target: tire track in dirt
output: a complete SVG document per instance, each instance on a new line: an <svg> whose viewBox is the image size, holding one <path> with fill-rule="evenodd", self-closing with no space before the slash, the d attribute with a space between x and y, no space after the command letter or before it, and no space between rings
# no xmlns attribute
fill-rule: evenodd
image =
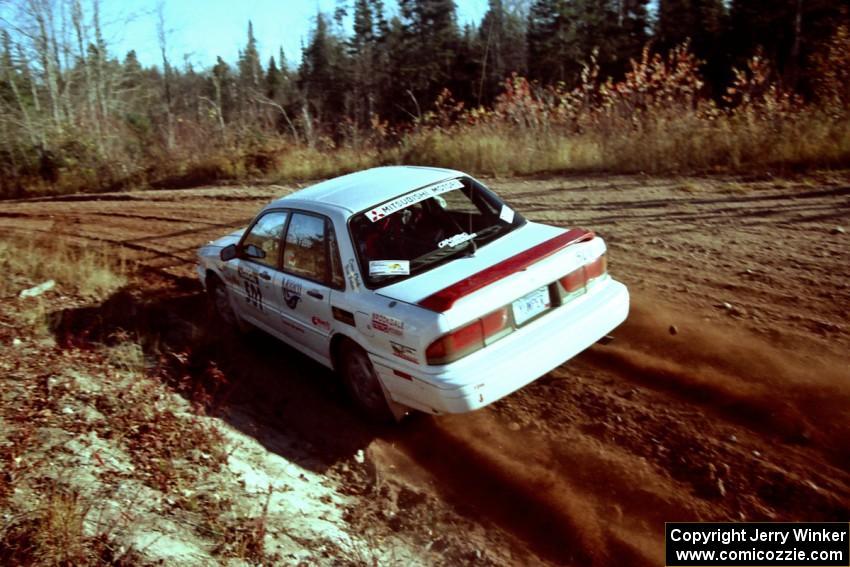
<svg viewBox="0 0 850 567"><path fill-rule="evenodd" d="M583 225L599 231L609 243L612 273L632 289L635 309L610 346L596 347L519 392L473 415L415 419L371 442L378 470L387 478L415 479L444 506L507 536L536 557L554 564L645 565L661 563L664 520L845 519L850 515L850 461L842 452L850 443L850 372L846 354L850 339L846 325L850 288L845 281L850 249L829 223L850 221L847 180L822 177L814 183L789 181L691 180L592 177L499 182L491 184L529 218L566 226ZM287 189L214 188L157 193L147 192L0 204L0 230L14 234L57 234L132 250L151 269L190 275L195 247L255 213L259 203ZM298 432L320 446L339 436L371 437L351 423L351 432L309 425ZM714 305L728 300L746 313L735 317ZM292 371L309 384L310 365ZM56 226L74 217L73 230ZM204 227L175 230L180 222Z"/></svg>
<svg viewBox="0 0 850 567"><path fill-rule="evenodd" d="M580 435L569 439L556 440L507 429L488 409L469 416L424 419L390 438L395 446L432 477L434 489L446 502L450 502L471 518L489 522L510 533L537 555L556 564L585 565L627 564L634 565L654 565L662 561L654 541L658 529L666 519L683 515L690 508L687 502L677 497L681 490L676 484L655 474L647 465L625 453L610 450L594 439Z"/></svg>
<svg viewBox="0 0 850 567"><path fill-rule="evenodd" d="M36 234L43 238L45 237L60 236L76 240L83 240L89 243L106 244L148 254L150 256L139 259L142 261L148 261L158 259L167 258L183 262L190 261L191 256L178 255L179 252L194 252L195 247L170 252L140 244L136 244L131 241L126 241L108 237L88 236L77 233L60 231L53 229L21 228L16 228L15 233L25 233Z"/></svg>
<svg viewBox="0 0 850 567"><path fill-rule="evenodd" d="M799 349L795 352L777 348L750 333L727 326L706 326L703 321L665 308L640 294L633 305L629 321L618 330L619 340L611 345L590 350L585 356L597 366L608 369L632 381L667 391L708 409L727 420L736 421L782 441L815 446L839 466L850 469L850 457L843 449L850 444L850 365L845 358ZM670 320L677 323L675 337L668 333Z"/></svg>
<svg viewBox="0 0 850 567"><path fill-rule="evenodd" d="M125 213L112 211L110 212L103 212L93 211L88 214L110 218L120 217L121 218L150 221L159 221L163 222L201 224L209 226L212 228L220 228L229 226L232 223L223 223L203 220L195 218L189 219L182 217L167 217L152 215L148 215ZM249 223L250 218L244 220ZM152 239L157 237L148 237Z"/></svg>
<svg viewBox="0 0 850 567"><path fill-rule="evenodd" d="M507 408L522 406L522 399L546 397L529 389L472 415L421 419L386 440L434 478L431 489L473 518L483 519L510 533L539 556L557 564L592 565L648 565L661 563L663 522L678 520L737 520L756 514L765 519L813 518L838 521L850 514L850 463L846 459L850 376L830 371L812 378L798 360L773 352L757 338L721 333L692 336L678 315L686 344L670 348L665 326L656 323L666 316L639 303L619 341L625 346L597 348L579 358L605 379L606 391L637 383L660 393L662 408L644 405L636 439L624 441L597 427L607 414L564 426L581 412L565 396L558 396L554 411L520 410L530 421L520 429L499 416ZM659 446L655 434L678 450L675 437L691 439L693 447L680 446L684 455L705 449L718 460L745 470L742 474L726 473L708 457L708 465L687 465L676 468L644 448ZM691 420L668 420L662 406L685 408L703 418L698 426ZM729 437L728 431L736 432L748 449L713 447ZM718 490L711 467L719 467L726 487ZM773 463L750 455L775 455L777 446L786 446ZM392 453L385 450L385 470L394 469ZM745 492L740 498L714 492L734 489ZM675 435L657 433L672 426L678 430ZM554 374L570 373L571 362ZM820 470L811 470L812 461L824 463ZM553 433L551 422L559 422L563 428ZM808 417L817 408L816 421ZM537 428L539 419L550 423Z"/></svg>
<svg viewBox="0 0 850 567"><path fill-rule="evenodd" d="M20 207L21 211L0 211L0 231L20 235L35 235L46 242L53 236L60 236L83 245L87 243L115 246L134 253L129 259L149 265L168 277L182 277L191 276L195 258L195 252L200 242L205 242L246 224L251 218L240 212L233 215L237 220L224 222L194 218L175 218L117 211L83 210L68 210L64 205L60 211L42 206L43 210L35 211ZM176 223L192 227L180 230L172 230ZM15 219L11 222L3 222L7 218Z"/></svg>

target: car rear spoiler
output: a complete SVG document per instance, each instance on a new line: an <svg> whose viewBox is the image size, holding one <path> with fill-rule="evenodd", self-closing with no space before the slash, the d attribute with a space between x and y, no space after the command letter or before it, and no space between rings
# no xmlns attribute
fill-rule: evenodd
<svg viewBox="0 0 850 567"><path fill-rule="evenodd" d="M525 269L531 265L571 245L593 239L595 233L582 229L572 229L564 233L513 256L457 282L430 295L418 302L419 306L438 312L444 312L450 309L457 300L474 292L511 274Z"/></svg>

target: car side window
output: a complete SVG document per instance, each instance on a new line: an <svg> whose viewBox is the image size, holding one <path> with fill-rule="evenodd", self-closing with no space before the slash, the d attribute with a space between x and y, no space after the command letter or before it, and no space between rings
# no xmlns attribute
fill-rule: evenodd
<svg viewBox="0 0 850 567"><path fill-rule="evenodd" d="M282 235L288 216L288 212L277 211L267 213L256 222L244 239L241 246L244 256L251 260L273 268L277 268Z"/></svg>
<svg viewBox="0 0 850 567"><path fill-rule="evenodd" d="M327 261L325 235L325 219L318 216L294 212L285 239L283 264L284 270L295 275L321 282L327 282Z"/></svg>

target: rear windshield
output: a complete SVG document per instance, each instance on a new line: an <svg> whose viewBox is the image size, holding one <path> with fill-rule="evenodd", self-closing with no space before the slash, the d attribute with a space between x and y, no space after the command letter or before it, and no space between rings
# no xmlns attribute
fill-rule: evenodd
<svg viewBox="0 0 850 567"><path fill-rule="evenodd" d="M426 271L459 256L473 254L479 248L510 232L525 223L525 219L505 204L491 191L471 178L464 177L445 181L413 191L355 215L350 221L350 229L366 284L370 287L382 287Z"/></svg>

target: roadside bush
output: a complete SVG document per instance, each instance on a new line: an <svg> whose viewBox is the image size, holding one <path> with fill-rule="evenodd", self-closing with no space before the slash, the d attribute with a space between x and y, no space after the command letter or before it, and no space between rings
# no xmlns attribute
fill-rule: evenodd
<svg viewBox="0 0 850 567"><path fill-rule="evenodd" d="M645 49L640 60L634 62L622 81L600 81L597 64L593 58L584 68L580 85L567 91L561 84L543 88L515 75L505 83L504 91L491 109L463 110L444 92L436 108L425 116L419 129L402 140L401 161L433 164L496 175L573 171L678 172L764 168L792 168L846 165L850 160L850 117L837 92L841 81L823 87L828 105L805 104L799 96L782 91L772 79L770 70L761 55L753 56L745 69L735 69L733 82L720 104L702 95L703 83L699 71L699 62L684 45L672 50L666 57ZM843 57L843 52L836 49L825 61Z"/></svg>

